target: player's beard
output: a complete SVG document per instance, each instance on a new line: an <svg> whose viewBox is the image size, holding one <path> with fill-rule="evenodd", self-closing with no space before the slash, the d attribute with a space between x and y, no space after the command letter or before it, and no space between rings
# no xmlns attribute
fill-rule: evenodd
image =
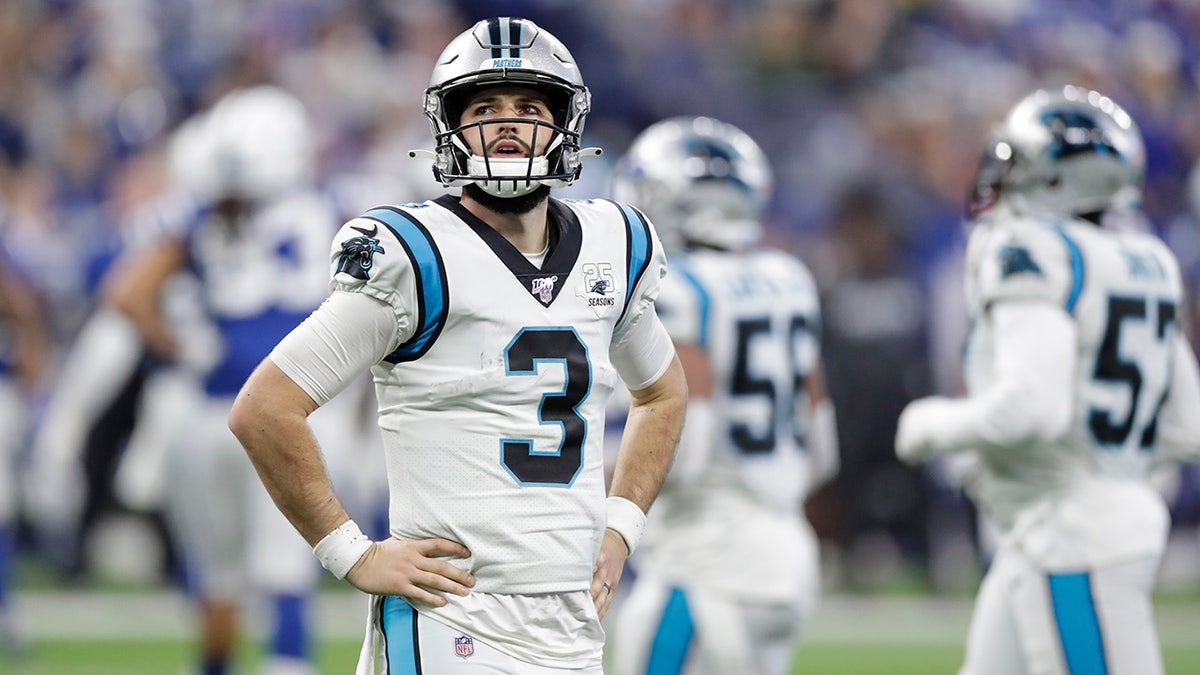
<svg viewBox="0 0 1200 675"><path fill-rule="evenodd" d="M469 183L463 187L463 192L473 200L488 209L497 213L520 215L531 211L549 197L550 189L547 185L539 185L533 192L517 197L499 197L486 192L481 187L474 183Z"/></svg>

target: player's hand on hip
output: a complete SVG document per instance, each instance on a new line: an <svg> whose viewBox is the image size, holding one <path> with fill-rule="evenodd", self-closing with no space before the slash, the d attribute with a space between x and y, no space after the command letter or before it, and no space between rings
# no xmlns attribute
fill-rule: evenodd
<svg viewBox="0 0 1200 675"><path fill-rule="evenodd" d="M606 529L601 549L594 568L592 583L590 588L591 596L595 604L599 618L603 619L610 606L624 569L624 565L629 552L624 540L617 532L611 529Z"/></svg>
<svg viewBox="0 0 1200 675"><path fill-rule="evenodd" d="M379 595L403 596L407 599L440 607L446 604L445 593L466 596L475 582L475 576L441 558L449 556L463 558L470 556L470 551L460 543L440 538L411 541L391 538L375 542L345 577L350 583L362 591Z"/></svg>

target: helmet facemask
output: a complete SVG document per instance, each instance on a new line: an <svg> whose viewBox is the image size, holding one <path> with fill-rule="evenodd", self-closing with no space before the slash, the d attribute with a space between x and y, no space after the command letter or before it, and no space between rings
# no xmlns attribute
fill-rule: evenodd
<svg viewBox="0 0 1200 675"><path fill-rule="evenodd" d="M475 182L488 194L504 198L524 196L542 186L555 187L569 185L580 173L579 133L562 122L569 112L568 105L554 105L554 96L546 96L556 121L515 118L501 118L459 123L464 101L484 86L469 87L469 92L451 92L443 97L447 120L455 120L454 125L435 122L435 127L445 127L435 135L436 148L435 171L446 186L460 186ZM533 127L529 141L515 136L510 137L527 147L526 157L508 157L489 151L486 130L499 125ZM482 156L471 149L471 139L477 147L486 148ZM491 140L492 147L504 136ZM510 86L507 81L492 86ZM577 120L574 128L580 127L581 120ZM544 149L537 151L544 141Z"/></svg>
<svg viewBox="0 0 1200 675"><path fill-rule="evenodd" d="M967 215L972 219L976 219L993 209L1001 200L1005 183L1013 168L1013 150L1010 144L995 133L989 139L987 147L980 158L975 177L968 186L967 202Z"/></svg>

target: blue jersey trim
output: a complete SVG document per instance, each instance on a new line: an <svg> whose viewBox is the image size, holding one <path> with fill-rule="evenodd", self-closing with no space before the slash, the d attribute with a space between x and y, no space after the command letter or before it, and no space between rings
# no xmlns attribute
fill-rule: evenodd
<svg viewBox="0 0 1200 675"><path fill-rule="evenodd" d="M691 286L696 293L699 315L697 337L699 346L704 347L708 346L711 308L711 298L701 281L689 270L684 258L671 257L668 262L673 271L679 273L684 280Z"/></svg>
<svg viewBox="0 0 1200 675"><path fill-rule="evenodd" d="M647 675L662 675L682 673L688 650L694 636L695 628L685 594L680 588L672 588L652 643L646 671Z"/></svg>
<svg viewBox="0 0 1200 675"><path fill-rule="evenodd" d="M416 613L411 604L402 598L394 596L387 596L382 599L380 611L380 627L384 637L387 663L386 675L420 675L419 660L419 650L417 644Z"/></svg>
<svg viewBox="0 0 1200 675"><path fill-rule="evenodd" d="M1069 574L1052 574L1048 576L1050 594L1068 672L1072 674L1107 675L1102 636L1091 591L1088 573Z"/></svg>
<svg viewBox="0 0 1200 675"><path fill-rule="evenodd" d="M364 216L377 221L389 228L404 247L416 275L418 305L417 329L413 336L384 359L391 363L416 360L429 350L444 327L447 319L449 294L445 268L441 255L430 234L421 223L409 214L398 209L386 207L369 210Z"/></svg>
<svg viewBox="0 0 1200 675"><path fill-rule="evenodd" d="M618 323L623 319L629 307L634 290L647 269L650 259L653 245L650 237L649 226L646 220L637 209L625 204L617 202L612 202L621 212L625 220L627 231L627 285L625 291L625 305L619 318Z"/></svg>
<svg viewBox="0 0 1200 675"><path fill-rule="evenodd" d="M1073 278L1071 288L1065 306L1067 312L1073 314L1084 285L1085 275L1085 266L1081 250L1077 244L1068 236L1066 232L1060 229L1058 231L1068 250Z"/></svg>

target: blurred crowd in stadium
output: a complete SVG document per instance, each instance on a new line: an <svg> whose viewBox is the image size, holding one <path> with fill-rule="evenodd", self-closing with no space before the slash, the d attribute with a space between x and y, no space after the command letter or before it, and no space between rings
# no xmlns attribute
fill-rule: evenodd
<svg viewBox="0 0 1200 675"><path fill-rule="evenodd" d="M960 283L965 191L988 126L1034 85L1070 82L1104 91L1139 120L1149 150L1145 213L1180 258L1192 290L1200 291L1200 144L1200 3L1195 0L958 0L891 2L872 0L531 0L506 2L409 0L20 0L0 5L0 241L6 266L34 290L49 326L44 363L26 379L26 438L32 437L64 356L97 303L97 285L139 211L166 188L164 149L174 129L225 91L240 85L272 81L297 94L315 118L321 182L340 193L348 217L376 204L416 201L439 191L425 162L409 159L407 150L432 143L420 106L432 61L450 39L479 18L503 14L529 17L571 46L595 98L583 143L606 149L561 196L607 194L612 161L639 130L668 115L713 115L749 131L769 155L779 182L767 225L769 242L799 255L811 266L822 290L827 381L839 415L842 475L811 505L818 530L847 563L831 583L868 590L890 582L900 560L933 588L948 581L936 561L956 544L941 535L971 533L969 505L932 475L897 463L892 449L896 419L907 400L930 393L958 391L958 352L965 329ZM132 510L110 488L130 416L105 416L107 441L92 434L86 459L87 523ZM88 572L87 546L41 541L25 522L20 542L79 579ZM1192 470L1174 484L1176 530L1195 533L1200 519L1200 496ZM31 463L29 444L20 446L17 478L27 492L45 489L20 471ZM976 573L960 555L949 576ZM1193 293L1190 316L1194 335L1200 310Z"/></svg>

